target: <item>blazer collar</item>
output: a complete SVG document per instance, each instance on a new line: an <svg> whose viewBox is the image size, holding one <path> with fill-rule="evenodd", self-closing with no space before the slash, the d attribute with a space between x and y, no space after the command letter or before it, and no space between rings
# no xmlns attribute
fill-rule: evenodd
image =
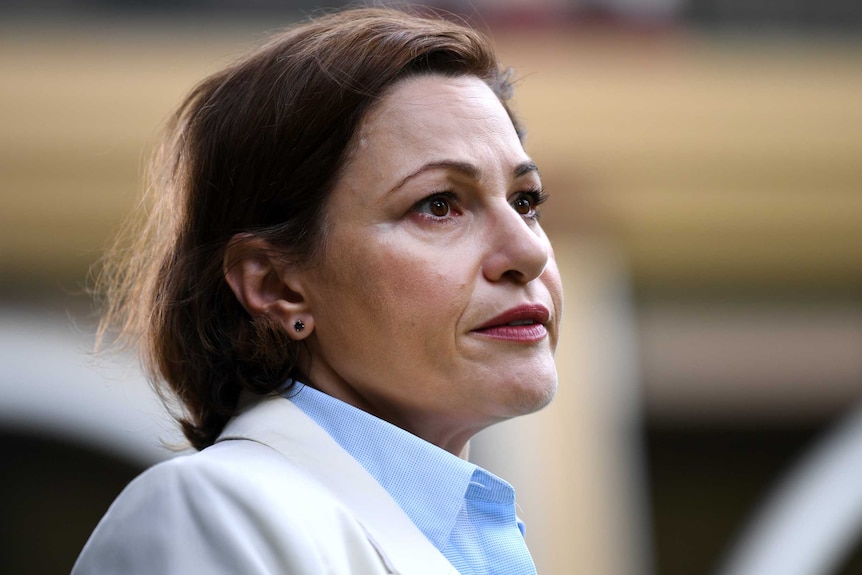
<svg viewBox="0 0 862 575"><path fill-rule="evenodd" d="M280 396L268 397L244 396L241 401L241 413L227 424L218 441L230 439L246 439L267 445L280 453L322 484L352 513L367 532L370 542L378 550L391 573L430 574L439 575L458 572L415 525L386 491L363 467L316 423L288 400Z"/></svg>

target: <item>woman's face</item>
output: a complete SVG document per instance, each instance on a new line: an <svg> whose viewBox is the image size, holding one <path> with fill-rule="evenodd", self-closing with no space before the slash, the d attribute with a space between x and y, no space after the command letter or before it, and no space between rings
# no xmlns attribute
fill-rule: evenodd
<svg viewBox="0 0 862 575"><path fill-rule="evenodd" d="M537 410L552 400L557 384L553 355L558 336L562 295L560 279L549 242L537 219L536 206L542 196L540 175L525 152L502 105L485 83L474 77L419 76L400 82L366 115L355 138L354 147L326 207L326 243L321 263L305 272L305 294L313 323L304 368L310 384L457 454L473 434L492 423Z"/></svg>

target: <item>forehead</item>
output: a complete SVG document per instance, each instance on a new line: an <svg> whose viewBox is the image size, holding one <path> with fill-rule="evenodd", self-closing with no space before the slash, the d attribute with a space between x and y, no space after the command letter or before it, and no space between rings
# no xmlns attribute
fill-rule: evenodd
<svg viewBox="0 0 862 575"><path fill-rule="evenodd" d="M472 76L451 77L438 75L424 75L405 79L392 86L366 115L359 127L352 155L391 151L394 146L402 153L412 150L431 155L438 153L469 153L471 147L497 147L497 153L516 154L521 160L524 153L514 127L505 109L493 91L479 78Z"/></svg>

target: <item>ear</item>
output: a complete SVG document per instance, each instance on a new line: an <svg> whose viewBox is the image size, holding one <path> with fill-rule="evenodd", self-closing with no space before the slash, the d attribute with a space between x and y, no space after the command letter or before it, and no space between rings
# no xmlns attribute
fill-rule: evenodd
<svg viewBox="0 0 862 575"><path fill-rule="evenodd" d="M313 330L313 319L301 285L300 274L288 263L284 261L279 250L266 241L251 234L236 234L226 246L223 264L224 277L239 302L252 318L264 316L278 325L292 338L297 340L306 338Z"/></svg>

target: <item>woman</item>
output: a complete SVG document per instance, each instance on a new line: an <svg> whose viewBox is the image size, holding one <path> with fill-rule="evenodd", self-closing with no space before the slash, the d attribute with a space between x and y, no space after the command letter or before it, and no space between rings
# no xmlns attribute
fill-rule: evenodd
<svg viewBox="0 0 862 575"><path fill-rule="evenodd" d="M485 38L456 24L383 9L361 9L325 16L283 32L266 45L200 84L182 104L156 157L152 214L112 280L106 325L120 323L123 337L141 338L151 376L179 400L183 430L198 453L158 465L131 483L106 514L76 563L74 573L531 573L535 571L517 520L512 487L464 459L472 435L493 423L537 410L550 402L557 386L553 360L561 309L561 286L549 243L538 222L538 205L544 200L539 172L525 152L508 103L511 87Z"/></svg>

